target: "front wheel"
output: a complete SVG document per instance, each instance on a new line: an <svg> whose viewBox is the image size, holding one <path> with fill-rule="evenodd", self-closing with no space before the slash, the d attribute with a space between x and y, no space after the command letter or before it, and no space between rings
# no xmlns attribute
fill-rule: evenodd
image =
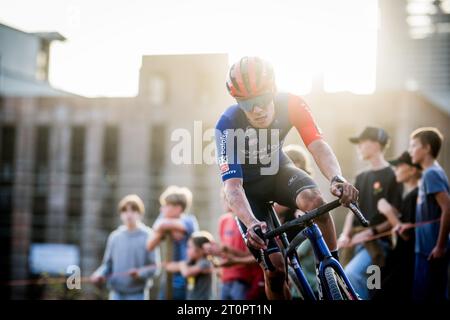
<svg viewBox="0 0 450 320"><path fill-rule="evenodd" d="M337 282L334 269L330 267L327 267L324 272L327 288L329 292L331 300L344 300L340 290L339 287L338 282Z"/></svg>
<svg viewBox="0 0 450 320"><path fill-rule="evenodd" d="M324 273L327 284L330 294L331 300L359 300L358 296L354 295L340 274L336 272L332 267L326 268Z"/></svg>

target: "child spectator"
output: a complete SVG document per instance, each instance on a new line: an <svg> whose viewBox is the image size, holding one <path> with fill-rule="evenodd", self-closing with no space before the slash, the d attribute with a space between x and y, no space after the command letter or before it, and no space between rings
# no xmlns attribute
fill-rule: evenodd
<svg viewBox="0 0 450 320"><path fill-rule="evenodd" d="M160 259L158 247L153 247L151 251L146 251L146 243L153 234L152 230L140 221L145 211L143 201L136 195L128 195L121 200L118 206L118 210L123 224L109 235L102 265L97 269L91 277L91 281L95 283L99 283L107 280L107 284L110 291L110 300L143 300L147 298L146 293L151 285L151 280L157 273Z"/></svg>
<svg viewBox="0 0 450 320"><path fill-rule="evenodd" d="M153 226L154 231L154 236L150 238L147 244L147 249L152 250L157 246L166 235L170 236L173 241L173 256L169 258L172 261L182 261L186 260L187 252L187 246L188 240L192 233L198 230L198 224L196 219L193 215L185 213L190 209L192 201L192 194L189 189L175 186L170 186L164 191L160 197L161 211ZM178 272L173 275L172 282L172 299L177 300L184 300L186 297L186 281L182 274ZM166 284L165 273L160 282L160 289L159 299L166 299L166 294L165 290Z"/></svg>
<svg viewBox="0 0 450 320"><path fill-rule="evenodd" d="M222 280L221 297L222 300L244 300L248 298L249 291L252 286L258 272L263 276L263 273L246 245L240 232L236 221L225 199L225 194L222 187L220 195L222 207L225 213L219 218L219 226L220 244L214 243L208 243L203 246L207 253L221 258L217 266L222 267L221 272L221 282ZM260 289L264 292L264 286Z"/></svg>
<svg viewBox="0 0 450 320"><path fill-rule="evenodd" d="M416 210L416 223L437 220L437 222L416 227L415 251L416 255L413 294L413 300L439 301L447 299L447 287L449 252L450 208L449 182L445 172L436 160L439 154L443 139L442 134L435 128L419 128L411 134L409 152L412 158L413 163L419 164L423 170L423 175L419 185L419 192Z"/></svg>
<svg viewBox="0 0 450 320"><path fill-rule="evenodd" d="M180 272L183 277L187 278L187 291L186 300L210 300L212 297L212 274L213 268L212 263L208 260L206 251L203 248L204 245L213 241L213 238L211 234L205 231L200 231L192 234L188 241L187 256L187 261L170 262L166 264L166 270L170 272Z"/></svg>
<svg viewBox="0 0 450 320"><path fill-rule="evenodd" d="M421 174L421 167L412 163L412 160L408 152L404 152L401 156L396 159L388 162L394 166L394 170L397 182L403 184L403 195L400 207L396 208L383 198L378 201L378 211L387 218L394 231L398 233L394 248L387 256L385 266L382 270L382 280L381 289L375 293L374 299L378 299L389 300L393 299L407 301L412 299L412 289L414 274L414 261L415 257L414 248L414 230L404 228L415 222L416 207L418 192L418 184Z"/></svg>

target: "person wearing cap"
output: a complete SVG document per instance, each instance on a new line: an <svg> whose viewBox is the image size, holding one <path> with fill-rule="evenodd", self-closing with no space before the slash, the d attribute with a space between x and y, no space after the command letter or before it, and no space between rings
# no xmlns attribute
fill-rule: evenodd
<svg viewBox="0 0 450 320"><path fill-rule="evenodd" d="M370 238L391 228L390 224L378 210L377 205L378 201L383 198L398 208L401 200L402 185L396 182L394 171L384 157L384 152L389 142L389 136L383 128L368 127L357 137L350 138L350 142L356 144L360 158L369 163L369 169L361 173L356 177L355 186L359 191L359 205L363 213L370 222L369 228L363 228L358 221L353 219L353 215L350 211L345 220L343 230L338 240L338 248L354 248L354 256L345 267L345 271L359 296L363 299L370 299L373 289L369 290L367 283L368 276L367 268L372 265L382 266L390 246L389 239L385 238L369 241Z"/></svg>
<svg viewBox="0 0 450 320"><path fill-rule="evenodd" d="M378 209L388 220L394 231L395 245L393 249L386 258L386 264L382 271L382 278L381 289L375 293L374 299L389 300L393 298L406 301L411 300L414 275L414 263L415 259L414 244L415 244L414 229L410 227L415 221L415 211L418 193L418 185L421 175L421 167L413 162L407 150L397 158L388 162L393 166L397 182L403 184L403 192L402 201L398 209L383 198L378 201Z"/></svg>

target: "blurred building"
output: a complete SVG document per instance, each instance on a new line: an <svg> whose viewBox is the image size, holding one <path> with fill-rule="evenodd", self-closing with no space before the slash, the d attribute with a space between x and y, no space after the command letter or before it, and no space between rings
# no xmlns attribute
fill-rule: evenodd
<svg viewBox="0 0 450 320"><path fill-rule="evenodd" d="M194 194L194 205L190 211L196 215L202 228L216 233L218 217L221 213L219 201L220 181L217 166L204 164L195 152L208 146L211 141L204 133L214 126L221 112L231 103L224 86L224 79L228 69L228 56L224 54L147 56L142 57L138 96L129 98L87 98L49 93L36 95L24 83L21 94L15 89L1 91L0 104L0 155L1 269L1 280L30 278L29 257L30 245L34 243L63 243L76 245L80 252L80 266L85 277L100 264L107 236L119 223L116 204L124 194L135 193L143 198L147 208L145 222L151 224L159 213L158 197L166 186L173 184L190 187ZM417 42L417 50L407 52L394 48L397 42L413 48L404 21L407 17L405 1L380 1L381 15L378 75L378 91L371 95L356 95L346 92L330 94L317 90L305 97L328 141L336 152L346 176L351 179L366 166L356 158L356 150L348 141L348 137L355 135L368 125L382 126L391 134L392 143L386 155L395 157L407 148L410 131L420 126L436 126L445 134L446 139L439 159L446 171L450 173L450 111L431 94L435 91L443 92L432 77L417 83L427 83L410 90L406 87L412 68L402 58L412 55L420 56L426 44ZM194 151L188 156L194 164L175 164L173 160L173 147L180 141L176 129L185 129ZM2 287L3 291L15 298L34 297L38 295L31 286ZM440 70L448 65L449 50L446 46L438 55L445 57L422 69L427 73L430 67L441 80ZM316 169L316 176L324 193L329 186ZM302 143L293 130L285 143ZM393 32L383 24L394 25L401 23L403 27ZM19 60L9 60L8 69L18 68ZM343 214L335 214L338 225L342 222ZM385 17L384 12L393 13ZM6 43L17 43L12 39Z"/></svg>
<svg viewBox="0 0 450 320"><path fill-rule="evenodd" d="M380 20L378 37L377 56L377 91L417 91L444 111L450 112L450 61L449 57L450 47L450 0L379 0Z"/></svg>
<svg viewBox="0 0 450 320"><path fill-rule="evenodd" d="M213 127L220 113L220 107L230 103L223 89L223 79L228 67L228 57L224 54L201 55L145 56L142 60L139 95L133 98L121 98L45 97L2 96L0 106L0 185L2 222L2 279L25 279L30 277L29 253L31 245L37 243L63 243L76 245L80 250L82 275L89 275L100 263L108 234L119 224L116 206L120 198L129 193L136 193L144 199L147 208L145 222L151 224L159 213L158 197L166 186L173 184L190 187L194 193L194 204L190 211L195 214L203 229L215 230L217 218L220 214L219 193L220 180L216 176L216 166L202 165L202 158L197 164L176 165L171 161L172 131L182 128L191 135L189 143L194 145L194 120L204 121L197 136L201 139L205 130ZM33 297L37 292L18 285L12 292L14 298Z"/></svg>
<svg viewBox="0 0 450 320"><path fill-rule="evenodd" d="M0 95L5 96L43 96L68 95L69 93L53 88L48 81L50 56L50 46L53 41L65 41L65 38L60 34L56 32L44 32L30 33L24 32L0 23Z"/></svg>
<svg viewBox="0 0 450 320"><path fill-rule="evenodd" d="M408 76L408 82L410 89L421 92L431 101L446 111L450 113L450 61L449 57L450 47L450 0L442 1L436 0L424 2L429 5L423 7L423 11L415 10L410 6L418 1L409 0L409 34L412 39L411 50L410 73ZM444 11L444 3L446 3L446 8ZM423 21L422 24L415 21Z"/></svg>

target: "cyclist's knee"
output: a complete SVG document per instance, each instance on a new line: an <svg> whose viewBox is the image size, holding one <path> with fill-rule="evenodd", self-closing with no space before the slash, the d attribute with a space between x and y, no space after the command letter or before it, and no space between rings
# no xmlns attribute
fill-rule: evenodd
<svg viewBox="0 0 450 320"><path fill-rule="evenodd" d="M317 189L306 189L301 192L297 195L296 202L299 209L303 211L308 211L316 208L324 204L325 202L320 191Z"/></svg>

